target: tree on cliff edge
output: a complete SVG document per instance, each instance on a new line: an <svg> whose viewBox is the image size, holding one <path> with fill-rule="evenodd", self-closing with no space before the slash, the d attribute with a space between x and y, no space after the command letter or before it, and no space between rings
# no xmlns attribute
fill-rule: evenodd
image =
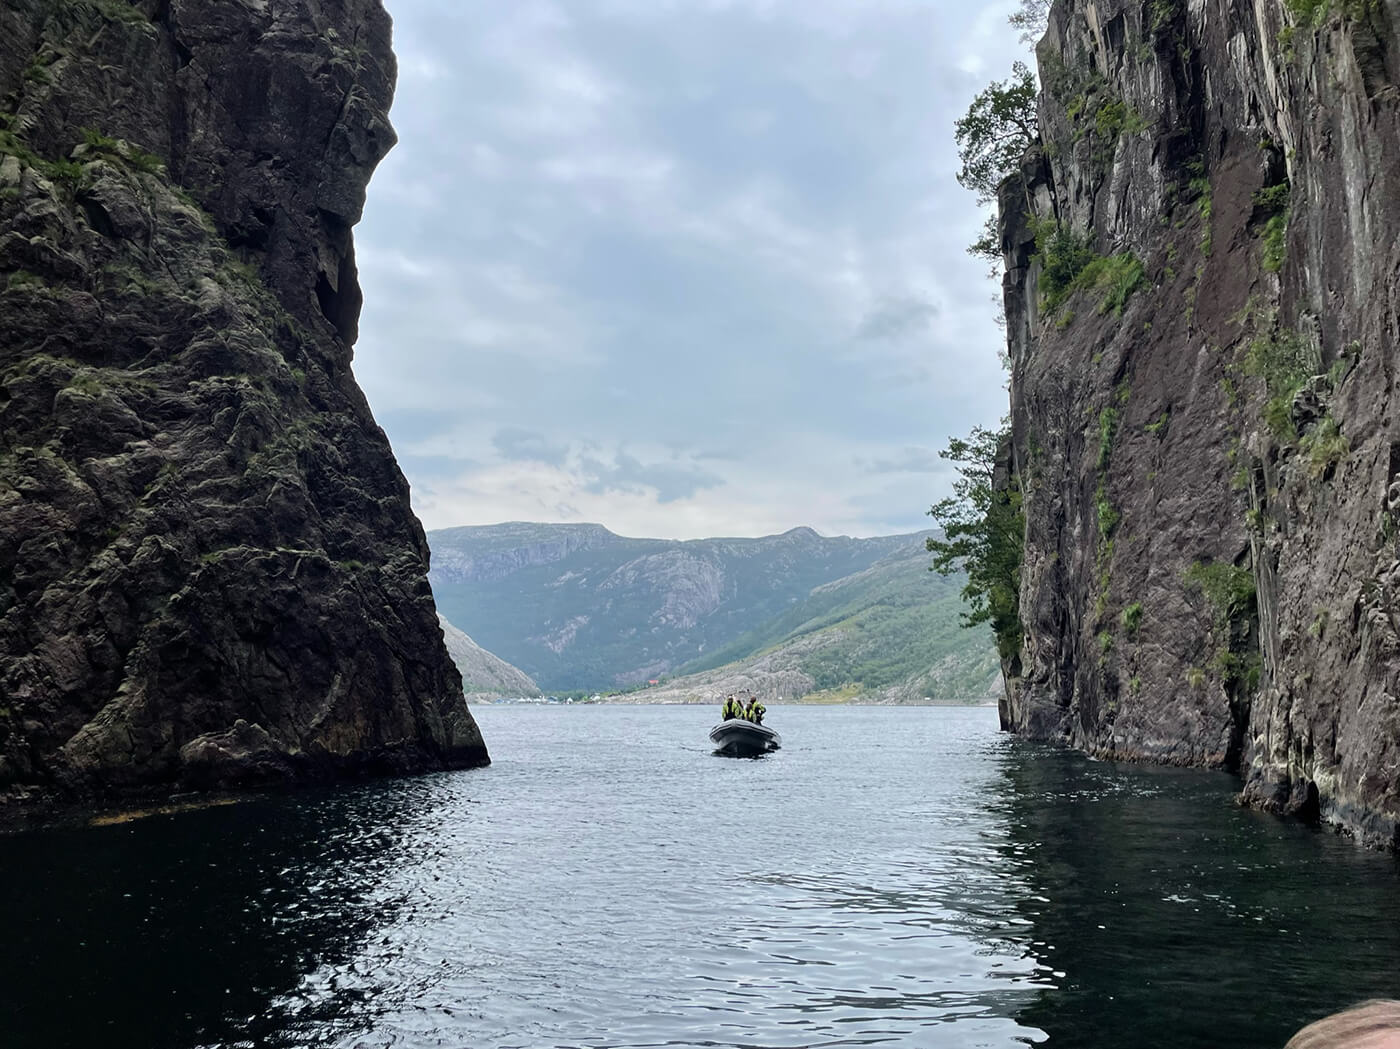
<svg viewBox="0 0 1400 1049"><path fill-rule="evenodd" d="M1009 440L1009 427L996 431L975 427L968 439L953 438L939 456L959 464L953 495L932 506L928 512L943 530L943 539L927 538L925 547L935 555L930 569L946 576L959 571L966 571L967 583L961 592L970 609L961 616L964 627L991 623L1002 660L1014 660L1022 645L1022 627L1019 616L1019 593L1024 531L1021 493L1012 478L1006 486L998 488L998 457Z"/></svg>
<svg viewBox="0 0 1400 1049"><path fill-rule="evenodd" d="M1020 30L1020 38L1023 43L1034 44L1046 31L1051 0L1020 0L1018 9L1008 17L1009 24Z"/></svg>
<svg viewBox="0 0 1400 1049"><path fill-rule="evenodd" d="M1037 141L1039 134L1037 118L1037 88L1034 74L1024 62L1015 62L1011 77L999 82L995 81L975 97L966 115L955 122L955 137L962 166L956 177L962 186L976 193L979 205L994 204L1000 182L1016 170L1025 151ZM996 232L996 219L994 214L988 218L983 234L968 250L976 256L996 260L1001 257Z"/></svg>
<svg viewBox="0 0 1400 1049"><path fill-rule="evenodd" d="M1022 156L1039 137L1036 102L1037 88L1034 74L1025 63L1017 61L1013 66L1012 76L1003 81L994 81L974 98L966 115L955 122L955 137L962 166L956 178L962 186L977 193L979 205L996 201L998 185L1016 170Z"/></svg>

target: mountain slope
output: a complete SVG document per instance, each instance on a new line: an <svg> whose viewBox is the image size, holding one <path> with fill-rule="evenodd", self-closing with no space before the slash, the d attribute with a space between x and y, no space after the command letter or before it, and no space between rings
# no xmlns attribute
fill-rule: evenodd
<svg viewBox="0 0 1400 1049"><path fill-rule="evenodd" d="M961 628L961 580L945 579L926 571L927 558L920 549L889 556L866 570L818 588L785 613L720 650L683 668L681 677L645 694L657 701L711 701L733 692L753 692L768 701L799 699L819 692L831 697L893 702L995 698L1000 688L1000 668L990 636Z"/></svg>
<svg viewBox="0 0 1400 1049"><path fill-rule="evenodd" d="M462 675L464 689L468 695L492 695L514 697L535 697L541 694L536 683L520 670L481 647L470 637L439 614L438 618L448 652Z"/></svg>
<svg viewBox="0 0 1400 1049"><path fill-rule="evenodd" d="M890 554L922 550L922 534L862 539L820 536L807 527L759 539L652 540L620 537L597 525L510 524L434 531L428 535L434 558L430 577L441 612L493 652L525 671L547 690L623 686L653 679L726 646L804 602L814 589L869 569Z"/></svg>

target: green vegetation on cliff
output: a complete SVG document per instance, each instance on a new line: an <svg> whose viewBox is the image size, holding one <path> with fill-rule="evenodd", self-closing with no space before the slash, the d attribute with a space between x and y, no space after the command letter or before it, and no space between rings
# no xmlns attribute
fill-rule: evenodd
<svg viewBox="0 0 1400 1049"><path fill-rule="evenodd" d="M995 201L999 185L1013 173L1026 151L1038 138L1035 76L1024 63L1018 62L1013 65L1013 75L1003 82L994 82L975 97L966 114L954 124L961 168L956 178L963 187L976 193L978 204L984 206ZM1001 256L994 213L989 213L982 234L969 248L969 254L999 262ZM1014 15L1012 22L1028 30L1036 16L1028 10L1019 22Z"/></svg>
<svg viewBox="0 0 1400 1049"><path fill-rule="evenodd" d="M955 123L955 134L962 166L956 178L962 186L977 193L981 204L995 200L998 186L1015 168L1025 151L1038 137L1035 107L1037 89L1034 74L1023 62L1013 64L1012 76L1002 82L994 82L975 97L967 113Z"/></svg>
<svg viewBox="0 0 1400 1049"><path fill-rule="evenodd" d="M1296 440L1298 435L1292 418L1292 407L1294 399L1318 369L1315 352L1305 337L1297 331L1285 329L1266 333L1257 337L1250 345L1245 364L1246 374L1263 379L1267 397L1263 410L1263 419L1275 436L1286 443Z"/></svg>
<svg viewBox="0 0 1400 1049"><path fill-rule="evenodd" d="M1130 252L1103 257L1093 249L1090 239L1057 222L1045 221L1036 224L1036 248L1042 266L1039 285L1045 313L1054 313L1076 292L1091 291L1099 293L1099 313L1121 316L1128 298L1147 281L1143 264Z"/></svg>
<svg viewBox="0 0 1400 1049"><path fill-rule="evenodd" d="M930 537L925 543L934 556L932 569L945 576L962 570L968 578L962 592L969 608L962 618L966 627L990 622L1002 660L1016 660L1021 647L1023 631L1019 613L1019 591L1025 526L1020 488L1008 471L999 477L998 462L1010 442L1009 428L993 431L976 427L968 439L953 438L941 456L959 464L953 495L938 502L928 512L943 528L944 538Z"/></svg>

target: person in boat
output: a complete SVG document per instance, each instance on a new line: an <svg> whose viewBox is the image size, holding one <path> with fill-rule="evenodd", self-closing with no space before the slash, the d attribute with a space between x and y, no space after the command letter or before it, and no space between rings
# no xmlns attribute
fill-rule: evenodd
<svg viewBox="0 0 1400 1049"><path fill-rule="evenodd" d="M750 699L749 705L746 714L747 718L757 724L762 724L764 714L766 713L766 707L756 697Z"/></svg>
<svg viewBox="0 0 1400 1049"><path fill-rule="evenodd" d="M734 718L738 718L742 716L742 709L739 703L733 695L729 695L722 707L722 720L726 720Z"/></svg>

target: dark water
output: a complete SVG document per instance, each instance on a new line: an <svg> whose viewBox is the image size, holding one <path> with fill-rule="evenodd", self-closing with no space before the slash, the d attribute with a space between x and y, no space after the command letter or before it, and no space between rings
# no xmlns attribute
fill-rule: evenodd
<svg viewBox="0 0 1400 1049"><path fill-rule="evenodd" d="M785 734L785 750L755 762L710 757L704 740L712 712L689 707L489 707L477 711L497 763L489 770L278 798L112 826L0 838L0 1046L302 1046L599 1047L998 1046L1277 1047L1303 1022L1367 995L1400 996L1400 882L1395 861L1332 836L1235 808L1227 776L1106 765L999 736L990 709L776 708L769 720Z"/></svg>

